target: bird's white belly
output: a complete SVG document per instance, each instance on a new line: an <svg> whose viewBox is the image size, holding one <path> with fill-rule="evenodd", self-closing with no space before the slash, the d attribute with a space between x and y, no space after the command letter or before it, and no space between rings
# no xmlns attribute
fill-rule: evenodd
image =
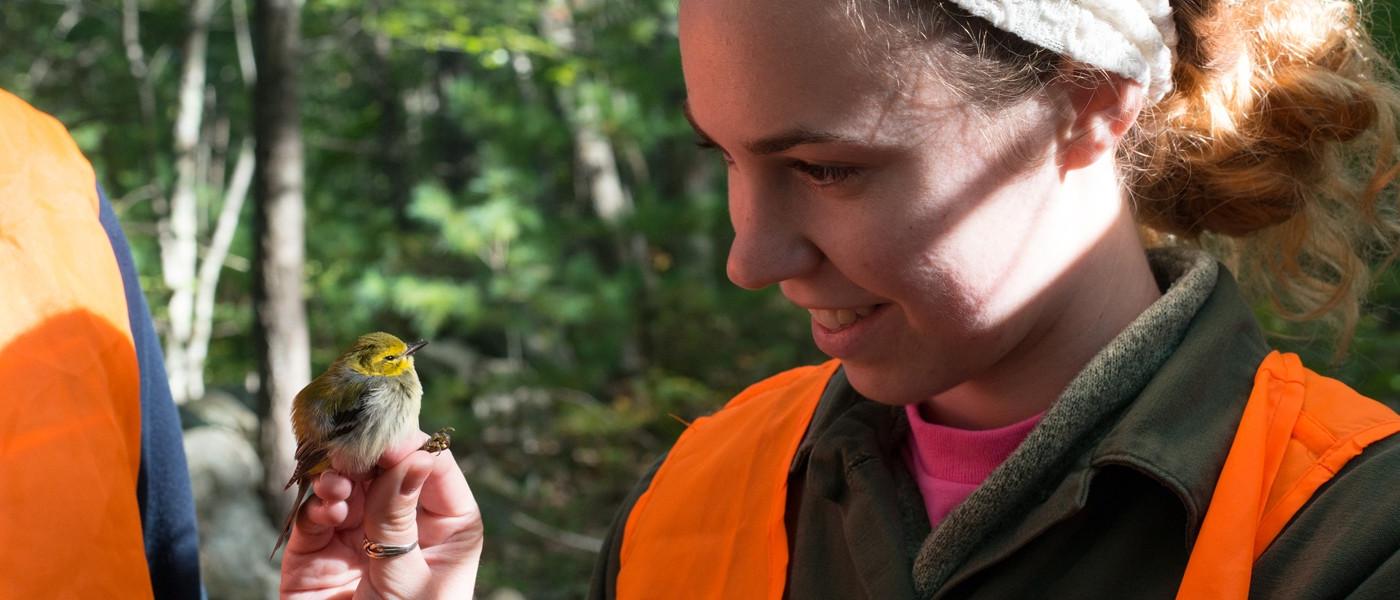
<svg viewBox="0 0 1400 600"><path fill-rule="evenodd" d="M371 470L385 450L411 432L417 429L421 400L421 391L415 376L411 382L389 381L370 390L364 399L365 413L361 418L359 426L331 442L330 454L334 468L350 474L362 474Z"/></svg>

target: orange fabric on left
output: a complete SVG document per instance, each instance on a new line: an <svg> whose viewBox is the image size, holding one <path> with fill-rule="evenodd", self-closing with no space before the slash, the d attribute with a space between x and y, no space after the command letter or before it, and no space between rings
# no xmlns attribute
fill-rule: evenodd
<svg viewBox="0 0 1400 600"><path fill-rule="evenodd" d="M1258 368L1255 384L1211 500L1176 598L1247 599L1253 565L1306 502L1350 461L1371 444L1400 431L1400 416L1383 404L1362 396L1338 381L1320 375L1304 367L1296 355L1272 352Z"/></svg>
<svg viewBox="0 0 1400 600"><path fill-rule="evenodd" d="M140 459L140 415L139 372L120 272L110 243L100 222L95 175L62 124L0 89L0 587L7 598L139 598L152 596L145 555L136 490Z"/></svg>
<svg viewBox="0 0 1400 600"><path fill-rule="evenodd" d="M680 437L653 478L651 487L635 502L624 529L617 586L617 599L659 598L780 600L785 589L788 552L784 519L788 469L826 384L840 363L834 360L822 364L786 371L751 386L712 416L697 419Z"/></svg>

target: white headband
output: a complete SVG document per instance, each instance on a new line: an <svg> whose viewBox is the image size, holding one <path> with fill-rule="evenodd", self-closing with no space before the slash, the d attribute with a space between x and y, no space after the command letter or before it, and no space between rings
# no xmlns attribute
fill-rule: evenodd
<svg viewBox="0 0 1400 600"><path fill-rule="evenodd" d="M1171 74L1177 37L1168 0L950 0L955 4L1004 31L1015 34L1025 40L1072 59L1095 66L1139 82L1150 102L1157 102L1172 89Z"/></svg>

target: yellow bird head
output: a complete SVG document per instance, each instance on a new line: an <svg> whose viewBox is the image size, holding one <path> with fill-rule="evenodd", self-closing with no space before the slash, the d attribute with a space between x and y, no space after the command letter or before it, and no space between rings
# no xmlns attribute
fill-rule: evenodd
<svg viewBox="0 0 1400 600"><path fill-rule="evenodd" d="M407 344L394 335L382 331L362 335L355 343L339 360L351 369L365 376L397 377L414 369L413 354L428 343L421 340L412 344Z"/></svg>

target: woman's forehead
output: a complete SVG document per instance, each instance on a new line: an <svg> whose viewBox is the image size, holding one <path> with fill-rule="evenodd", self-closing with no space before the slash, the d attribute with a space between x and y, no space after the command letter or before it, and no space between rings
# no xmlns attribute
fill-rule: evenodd
<svg viewBox="0 0 1400 600"><path fill-rule="evenodd" d="M904 79L892 78L872 67L867 50L875 42L844 9L845 4L837 0L682 0L680 18L680 44L690 112L695 122L716 138L732 133L745 137L774 130L819 129L847 137L870 137L890 128L907 129L906 114L917 104L926 117L930 90L921 90L911 97L910 90L930 85L917 69ZM951 95L933 94L943 101Z"/></svg>

